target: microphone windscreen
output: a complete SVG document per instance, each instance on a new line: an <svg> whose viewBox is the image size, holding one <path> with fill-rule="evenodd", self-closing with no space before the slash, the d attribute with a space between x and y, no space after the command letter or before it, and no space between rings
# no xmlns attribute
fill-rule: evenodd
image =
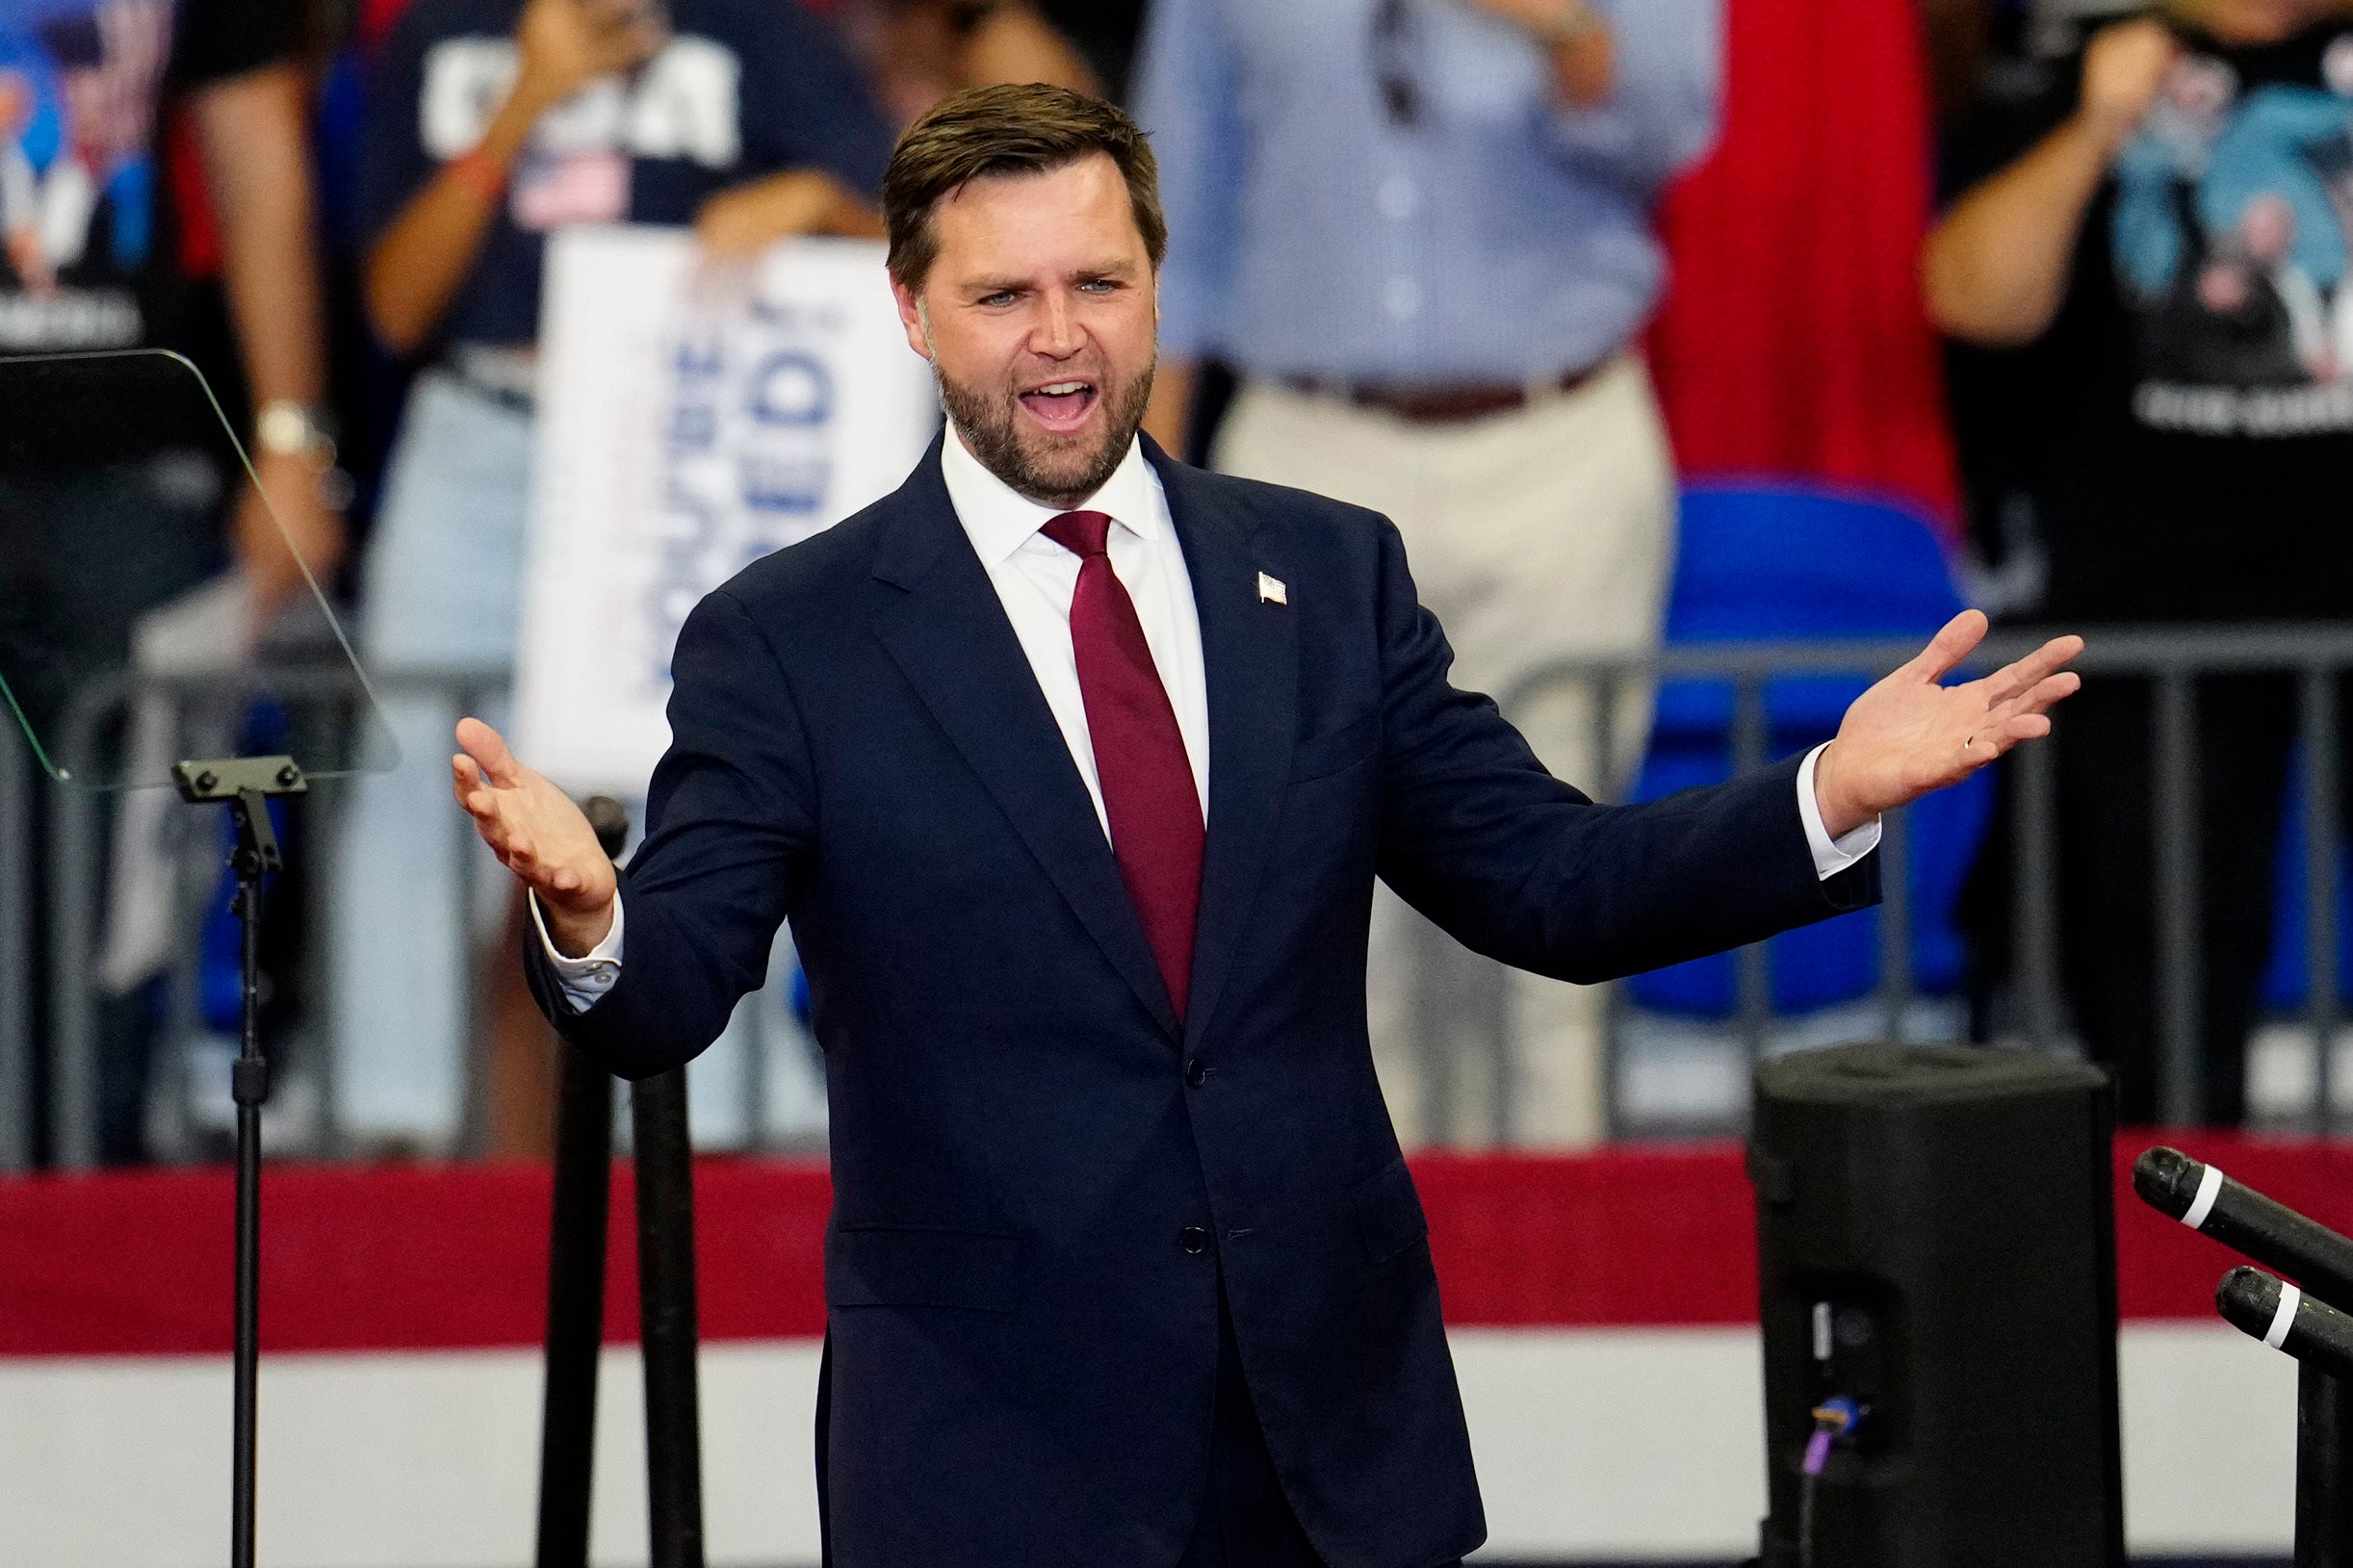
<svg viewBox="0 0 2353 1568"><path fill-rule="evenodd" d="M2278 1345L2270 1339L2286 1286L2278 1279L2253 1267L2242 1265L2229 1270L2218 1283L2215 1295L2216 1309L2224 1319L2249 1336Z"/></svg>
<svg viewBox="0 0 2353 1568"><path fill-rule="evenodd" d="M2176 1221L2183 1218L2195 1200L2204 1167L2182 1152L2171 1147L2159 1146L2147 1149L2135 1162L2132 1175L2135 1192L2149 1205Z"/></svg>
<svg viewBox="0 0 2353 1568"><path fill-rule="evenodd" d="M2315 1369L2340 1378L2353 1378L2353 1318L2258 1269L2240 1265L2224 1275L2216 1290L2216 1305L2222 1316L2240 1330Z"/></svg>
<svg viewBox="0 0 2353 1568"><path fill-rule="evenodd" d="M630 825L628 810L615 797L598 793L582 802L582 808L608 859L617 860L626 845Z"/></svg>

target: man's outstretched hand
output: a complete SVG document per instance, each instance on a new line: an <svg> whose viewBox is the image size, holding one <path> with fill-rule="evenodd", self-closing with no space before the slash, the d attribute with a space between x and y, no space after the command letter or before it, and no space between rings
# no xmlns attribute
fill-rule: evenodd
<svg viewBox="0 0 2353 1568"><path fill-rule="evenodd" d="M1989 630L1985 615L1971 608L1948 623L1922 654L1867 690L1847 710L1836 737L1817 762L1814 786L1824 828L1835 839L1886 812L1959 781L2018 744L2050 733L2049 708L2081 687L2080 677L2062 668L2083 649L2082 637L2056 637L2025 657L1980 680L1947 687L1938 682L1974 651Z"/></svg>
<svg viewBox="0 0 2353 1568"><path fill-rule="evenodd" d="M612 867L586 817L573 801L546 778L519 762L496 730L470 716L457 724L455 737L463 752L452 757L453 793L474 820L480 836L541 905L552 940L559 951L574 957L586 955L611 929L617 884Z"/></svg>

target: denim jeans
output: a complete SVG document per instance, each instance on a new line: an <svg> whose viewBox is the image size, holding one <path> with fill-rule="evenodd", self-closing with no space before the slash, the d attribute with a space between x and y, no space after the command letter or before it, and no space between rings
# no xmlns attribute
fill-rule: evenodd
<svg viewBox="0 0 2353 1568"><path fill-rule="evenodd" d="M363 565L359 644L362 660L383 681L386 717L401 750L398 769L348 784L333 892L332 983L337 1097L343 1131L363 1143L444 1149L455 1139L465 1095L468 1006L478 935L498 921L507 882L451 798L450 764L458 707L450 694L401 688L402 675L452 665L491 667L501 673L478 716L502 724L516 653L532 438L531 417L445 372L431 371L416 381L388 468L381 509ZM466 856L474 856L474 908L463 909Z"/></svg>

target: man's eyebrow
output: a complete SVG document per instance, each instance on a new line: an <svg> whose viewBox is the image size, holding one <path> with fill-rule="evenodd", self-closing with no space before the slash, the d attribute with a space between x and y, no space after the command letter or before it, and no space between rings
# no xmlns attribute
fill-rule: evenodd
<svg viewBox="0 0 2353 1568"><path fill-rule="evenodd" d="M957 287L959 293L970 297L981 297L999 293L1018 293L1035 287L1034 279L1027 277L981 275L962 281ZM1066 281L1125 280L1132 278L1138 270L1131 260L1120 259L1072 270L1066 276Z"/></svg>

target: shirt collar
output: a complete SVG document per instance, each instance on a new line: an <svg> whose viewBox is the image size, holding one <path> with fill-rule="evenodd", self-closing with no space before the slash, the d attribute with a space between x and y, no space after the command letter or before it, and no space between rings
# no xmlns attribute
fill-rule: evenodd
<svg viewBox="0 0 2353 1568"><path fill-rule="evenodd" d="M1005 560L1036 535L1045 524L1062 512L1023 498L984 466L964 444L951 420L942 450L943 476L959 520L985 566ZM1106 482L1076 510L1101 511L1143 539L1155 538L1161 526L1152 500L1152 476L1138 440L1132 440L1126 454Z"/></svg>

